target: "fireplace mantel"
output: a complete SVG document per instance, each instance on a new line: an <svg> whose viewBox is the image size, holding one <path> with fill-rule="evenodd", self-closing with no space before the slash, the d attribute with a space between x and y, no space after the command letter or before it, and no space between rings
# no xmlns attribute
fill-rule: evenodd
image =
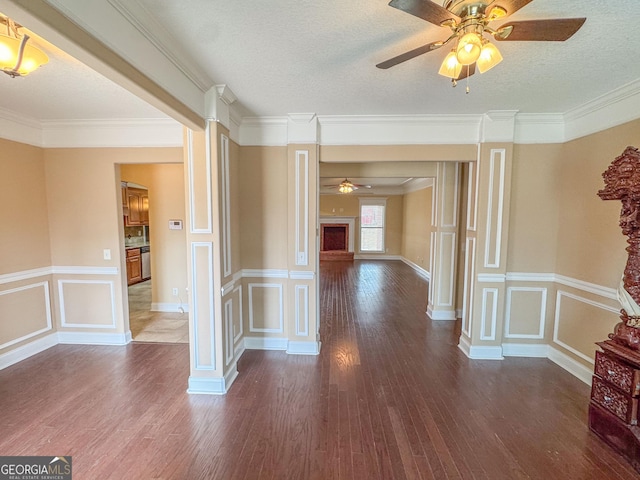
<svg viewBox="0 0 640 480"><path fill-rule="evenodd" d="M320 225L325 224L349 224L348 245L348 252L354 252L354 248L355 224L355 219L358 217L352 216L320 216Z"/></svg>

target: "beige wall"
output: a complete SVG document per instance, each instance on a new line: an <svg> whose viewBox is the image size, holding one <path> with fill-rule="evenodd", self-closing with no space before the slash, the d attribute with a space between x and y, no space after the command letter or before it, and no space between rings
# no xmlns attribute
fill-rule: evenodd
<svg viewBox="0 0 640 480"><path fill-rule="evenodd" d="M49 240L49 225L47 211L44 154L40 148L0 139L0 225L0 277L4 277L0 283L0 369L14 361L5 362L2 358L4 354L30 342L42 339L55 330L51 300L53 291L50 272L51 260ZM38 274L37 269L44 269Z"/></svg>
<svg viewBox="0 0 640 480"><path fill-rule="evenodd" d="M287 267L287 243L288 239L287 224L287 180L288 176L287 165L287 147L241 147L238 169L240 181L239 189L240 195L239 209L240 215L240 244L242 269L281 269Z"/></svg>
<svg viewBox="0 0 640 480"><path fill-rule="evenodd" d="M168 304L187 303L187 292L186 265L187 259L185 230L169 230L168 225L169 219L185 219L184 165L180 164L126 164L121 166L120 173L122 181L133 182L147 187L149 196L149 225L151 249L152 303ZM172 288L178 288L179 298L172 294Z"/></svg>
<svg viewBox="0 0 640 480"><path fill-rule="evenodd" d="M387 200L386 208L385 243L386 252L379 254L367 252L366 254L374 256L379 255L401 255L402 249L403 221L403 195L391 195L385 197ZM347 216L356 217L354 237L354 245L356 256L360 251L359 226L359 197L356 195L335 194L337 195L320 195L320 216ZM364 196L368 199L377 197L371 196Z"/></svg>
<svg viewBox="0 0 640 480"><path fill-rule="evenodd" d="M555 272L556 264L559 213L558 206L561 194L561 183L560 172L563 161L563 148L561 144L549 145L514 145L514 153L511 192L511 204L510 217L508 271L515 272Z"/></svg>
<svg viewBox="0 0 640 480"><path fill-rule="evenodd" d="M401 255L405 258L427 271L431 272L430 259L431 227L431 217L433 188L430 187L416 191L408 193L403 196L403 222Z"/></svg>
<svg viewBox="0 0 640 480"><path fill-rule="evenodd" d="M0 139L0 220L0 253L0 274L4 274L52 265L49 243L49 225L47 211L44 158L42 149L6 140Z"/></svg>
<svg viewBox="0 0 640 480"><path fill-rule="evenodd" d="M546 145L515 145L511 194L508 270L513 275L507 280L511 310L509 317L510 323L505 329L505 343L547 343L556 351L583 366L576 370L586 382L590 377L597 342L605 340L618 320L619 305L615 297L615 292L626 262L626 240L618 226L620 202L600 200L596 192L603 187L602 174L613 160L629 145L637 145L640 120L562 144ZM524 273L524 278L513 278L514 274ZM535 274L544 274L536 281Z"/></svg>

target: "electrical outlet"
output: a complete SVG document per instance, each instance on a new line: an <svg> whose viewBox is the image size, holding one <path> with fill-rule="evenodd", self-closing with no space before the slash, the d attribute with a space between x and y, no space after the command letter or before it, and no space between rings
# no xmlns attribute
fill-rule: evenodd
<svg viewBox="0 0 640 480"><path fill-rule="evenodd" d="M172 291L173 296L177 296L178 294L178 288L173 288Z"/></svg>

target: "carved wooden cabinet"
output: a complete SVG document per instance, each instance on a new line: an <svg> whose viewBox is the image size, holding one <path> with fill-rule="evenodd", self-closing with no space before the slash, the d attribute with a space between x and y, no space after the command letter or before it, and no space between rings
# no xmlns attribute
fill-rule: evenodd
<svg viewBox="0 0 640 480"><path fill-rule="evenodd" d="M589 428L619 453L629 460L636 470L640 471L640 428L638 424L638 405L640 398L640 354L625 347L611 341L597 343L603 351L596 352L596 356L589 411Z"/></svg>

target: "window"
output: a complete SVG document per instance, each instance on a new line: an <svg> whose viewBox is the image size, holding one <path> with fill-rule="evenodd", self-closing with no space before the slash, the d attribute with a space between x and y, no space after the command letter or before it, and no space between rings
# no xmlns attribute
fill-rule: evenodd
<svg viewBox="0 0 640 480"><path fill-rule="evenodd" d="M385 217L386 199L364 199L360 198L360 252L385 252L385 247L384 241L385 237Z"/></svg>

